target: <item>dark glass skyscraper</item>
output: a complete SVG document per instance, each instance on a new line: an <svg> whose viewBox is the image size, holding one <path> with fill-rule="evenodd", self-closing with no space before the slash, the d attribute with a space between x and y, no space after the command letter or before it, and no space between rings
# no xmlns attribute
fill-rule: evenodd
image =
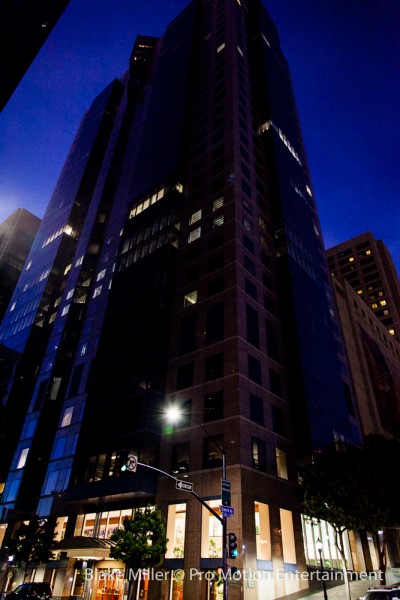
<svg viewBox="0 0 400 600"><path fill-rule="evenodd" d="M221 564L222 535L218 521L195 498L174 487L170 480L141 467L136 474L120 472L128 452L138 456L140 463L158 467L183 481L188 476L197 494L217 510L221 503L221 467L224 458L234 512L228 524L238 537L239 554L234 566L263 572L263 580L229 590L232 598L252 598L254 584L260 597L287 597L308 584L279 574L305 570L296 464L321 448L338 440L358 440L358 432L335 320L325 255L289 74L274 25L260 0L195 0L176 18L160 39L139 37L132 52L129 71L100 94L83 119L0 332L2 344L25 354L32 336L39 330L44 341L43 353L31 353L36 365L26 397L13 397L12 382L2 402L21 402L28 410L2 495L3 521L37 512L42 516L57 515L66 555L55 580L56 595L80 594L79 573L87 544L79 545L82 536L91 538L90 555L99 570L121 566L106 559L99 539L108 537L124 516L142 505L157 503L166 515L169 543L164 566L170 574L177 568L198 569L198 577L141 582L152 597L183 598L221 593L216 579L210 587L202 574L215 572ZM164 414L170 406L178 407L184 418L178 425L166 427ZM116 582L116 595L124 593ZM102 592L100 583L91 593Z"/></svg>

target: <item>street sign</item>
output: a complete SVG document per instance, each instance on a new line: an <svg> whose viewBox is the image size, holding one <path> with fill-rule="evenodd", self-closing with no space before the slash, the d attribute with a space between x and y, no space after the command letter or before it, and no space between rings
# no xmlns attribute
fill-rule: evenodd
<svg viewBox="0 0 400 600"><path fill-rule="evenodd" d="M221 484L221 490L222 504L225 505L230 505L231 503L231 488L230 481L222 479Z"/></svg>
<svg viewBox="0 0 400 600"><path fill-rule="evenodd" d="M223 517L229 517L233 515L234 513L234 508L230 506L221 505L220 507Z"/></svg>
<svg viewBox="0 0 400 600"><path fill-rule="evenodd" d="M189 491L189 492L193 491L193 483L185 481L180 480L176 480L176 489L178 489L184 491Z"/></svg>
<svg viewBox="0 0 400 600"><path fill-rule="evenodd" d="M126 468L127 471L136 472L137 469L138 457L130 454L127 459Z"/></svg>

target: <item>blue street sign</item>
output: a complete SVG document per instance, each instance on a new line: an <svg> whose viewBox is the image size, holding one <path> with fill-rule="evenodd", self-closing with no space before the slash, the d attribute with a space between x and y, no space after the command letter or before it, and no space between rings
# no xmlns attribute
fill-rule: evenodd
<svg viewBox="0 0 400 600"><path fill-rule="evenodd" d="M230 506L221 505L220 507L223 517L229 517L233 515L234 513L234 508Z"/></svg>

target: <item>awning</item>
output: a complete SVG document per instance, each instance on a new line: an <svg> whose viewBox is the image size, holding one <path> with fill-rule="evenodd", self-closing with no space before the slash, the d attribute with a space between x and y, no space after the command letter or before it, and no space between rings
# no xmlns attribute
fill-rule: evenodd
<svg viewBox="0 0 400 600"><path fill-rule="evenodd" d="M111 541L106 539L82 536L75 536L73 537L65 538L59 542L55 543L53 547L53 551L58 552L66 552L68 557L77 558L81 558L99 560L110 559L110 550L115 544Z"/></svg>

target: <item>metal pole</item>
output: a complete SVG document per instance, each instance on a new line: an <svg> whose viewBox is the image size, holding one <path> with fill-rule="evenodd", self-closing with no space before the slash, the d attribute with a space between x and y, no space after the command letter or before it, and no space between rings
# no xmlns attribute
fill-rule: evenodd
<svg viewBox="0 0 400 600"><path fill-rule="evenodd" d="M223 562L222 566L223 578L223 599L228 600L228 583L227 576L228 578L227 551L227 517L223 515L222 530L223 554ZM226 479L226 459L225 452L226 451L222 450L222 470L221 491L222 489L222 481Z"/></svg>
<svg viewBox="0 0 400 600"><path fill-rule="evenodd" d="M324 600L328 600L326 585L325 579L324 579L322 555L322 549L319 549L320 560L320 564L322 580L323 588Z"/></svg>

